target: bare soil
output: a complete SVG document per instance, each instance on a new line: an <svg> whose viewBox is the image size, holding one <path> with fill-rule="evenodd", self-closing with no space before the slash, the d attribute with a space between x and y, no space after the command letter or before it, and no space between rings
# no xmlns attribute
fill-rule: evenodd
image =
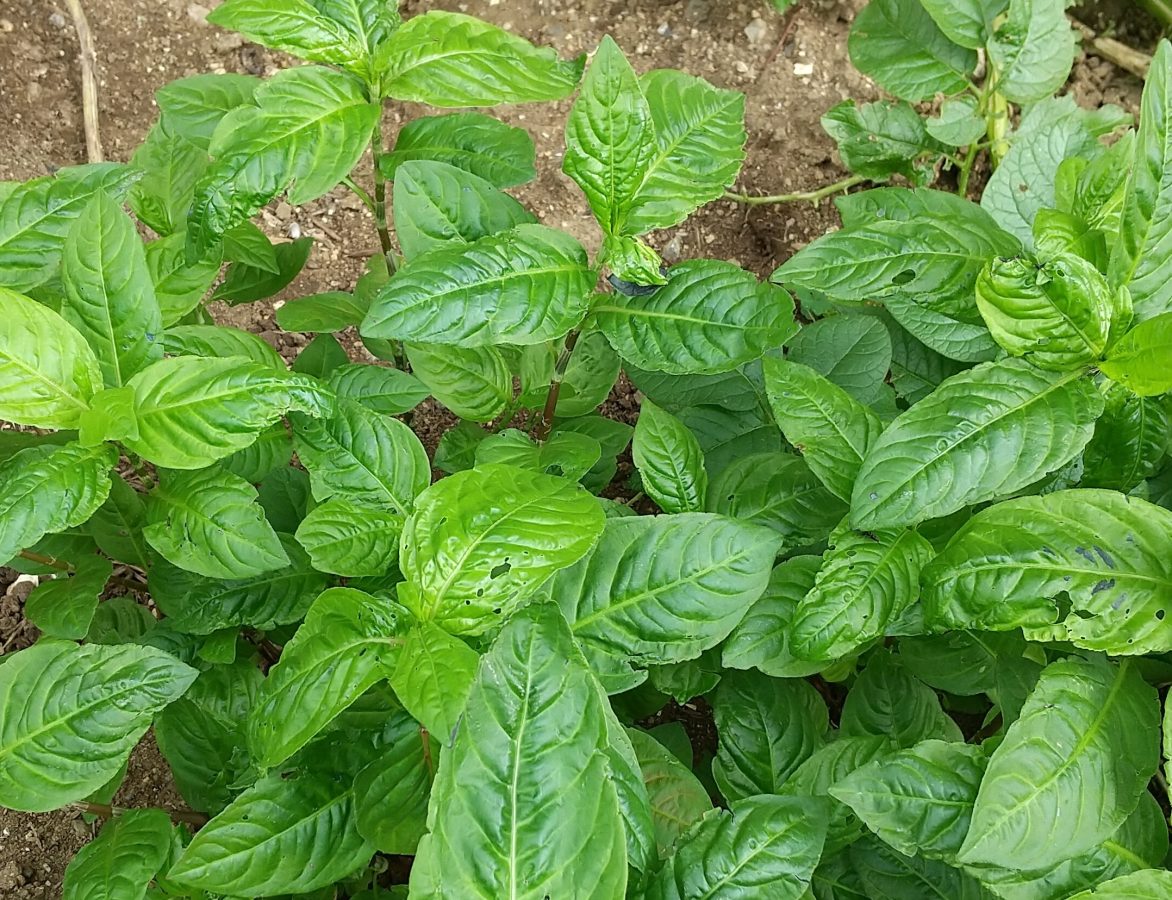
<svg viewBox="0 0 1172 900"><path fill-rule="evenodd" d="M637 69L676 67L747 94L748 159L737 187L741 192L770 194L817 188L844 176L818 118L843 98L877 99L876 85L852 69L845 49L849 25L863 0L806 0L787 19L776 14L768 0L444 0L431 4L407 0L405 15L446 7L479 16L571 56L591 50L609 32L628 53ZM97 45L102 137L107 159L127 160L157 116L153 92L174 78L205 72L273 73L291 61L210 26L204 19L217 0L83 0ZM50 0L4 0L0 5L0 179L27 180L85 160L76 37L64 4ZM377 245L372 219L357 200L342 188L303 208L274 201L260 219L275 240L300 232L317 240L308 266L285 293L272 301L214 310L219 321L257 333L291 359L305 343L304 336L281 334L273 318L274 302L331 289L350 289ZM838 223L831 203L746 208L724 201L712 204L678 229L657 236L654 241L669 262L690 257L730 259L764 277L797 249ZM74 813L23 815L0 809L0 896L14 900L58 898L65 864L94 831ZM515 193L548 224L566 229L593 249L601 238L577 189L560 171L567 102L506 108L494 114L531 132L538 147L538 179ZM150 736L137 749L116 805L182 807ZM1081 102L1137 106L1139 81L1093 58L1078 64L1073 84ZM13 574L0 571L0 648L17 649L35 641L36 630L22 620L24 585L9 591ZM412 421L430 451L452 418L431 403L418 412ZM607 406L608 414L631 421L638 406L631 387L624 380ZM390 136L405 121L428 110L408 104L387 111L385 125ZM352 339L344 342L357 359L365 351Z"/></svg>

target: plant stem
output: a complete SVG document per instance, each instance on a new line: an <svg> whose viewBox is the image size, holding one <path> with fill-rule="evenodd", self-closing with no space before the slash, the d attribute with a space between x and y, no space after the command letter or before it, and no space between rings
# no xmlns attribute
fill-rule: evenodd
<svg viewBox="0 0 1172 900"><path fill-rule="evenodd" d="M979 144L973 143L969 147L962 165L958 181L958 195L963 198L967 197L968 187L974 165L980 146Z"/></svg>
<svg viewBox="0 0 1172 900"><path fill-rule="evenodd" d="M86 813L108 819L132 810L127 808L82 801L70 804L75 808ZM175 822L190 825L197 828L207 824L209 817L204 814L189 810L162 810Z"/></svg>
<svg viewBox="0 0 1172 900"><path fill-rule="evenodd" d="M572 330L566 336L563 348L558 356L541 418L533 435L538 442L544 442L549 436L560 392L561 385L580 334L580 330Z"/></svg>
<svg viewBox="0 0 1172 900"><path fill-rule="evenodd" d="M430 735L428 730L421 725L419 730L422 744L422 750L426 766L433 780L436 772L430 745Z"/></svg>
<svg viewBox="0 0 1172 900"><path fill-rule="evenodd" d="M867 180L864 176L853 175L813 191L774 195L756 196L731 192L725 192L724 199L730 200L752 206L767 204L809 201L815 203L827 197L846 190Z"/></svg>
<svg viewBox="0 0 1172 900"><path fill-rule="evenodd" d="M372 214L375 212L375 204L373 198L349 176L342 178L342 184L358 197Z"/></svg>
<svg viewBox="0 0 1172 900"><path fill-rule="evenodd" d="M68 562L27 550L22 550L18 555L22 559L60 571L64 573L71 574L76 571L76 567ZM116 576L109 578L109 583L136 592L144 592L146 589L145 585Z"/></svg>
<svg viewBox="0 0 1172 900"><path fill-rule="evenodd" d="M380 116L376 125L371 145L373 162L374 196L374 212L381 248L387 263L388 271L393 274L397 269L395 256L388 229L386 207L386 183L380 164L384 151L384 142L380 109Z"/></svg>

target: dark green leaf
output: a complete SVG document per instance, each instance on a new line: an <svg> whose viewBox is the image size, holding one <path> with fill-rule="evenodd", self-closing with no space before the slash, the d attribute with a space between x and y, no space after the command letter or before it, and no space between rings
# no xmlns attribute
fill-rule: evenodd
<svg viewBox="0 0 1172 900"><path fill-rule="evenodd" d="M531 137L524 130L479 113L458 113L416 118L405 124L397 136L393 149L381 157L380 166L387 179L395 179L398 168L406 162L414 160L443 162L462 169L501 189L529 182L535 177L535 148Z"/></svg>
<svg viewBox="0 0 1172 900"><path fill-rule="evenodd" d="M894 175L903 175L914 185L926 184L934 178L934 165L946 148L928 134L923 120L915 109L908 103L883 101L859 105L850 100L837 104L822 115L821 126L835 140L842 162L850 171L875 181L885 181Z"/></svg>
<svg viewBox="0 0 1172 900"><path fill-rule="evenodd" d="M230 306L268 298L285 289L296 277L305 265L313 245L313 238L306 236L293 241L274 245L277 273L245 264L235 263L230 266L226 276L216 290L212 299L226 301Z"/></svg>
<svg viewBox="0 0 1172 900"><path fill-rule="evenodd" d="M939 699L932 690L907 673L899 658L880 650L869 658L868 664L848 695L842 711L840 726L843 735L886 735L898 746L907 748L923 740L934 739L958 741L962 738L960 729L941 707Z"/></svg>
<svg viewBox="0 0 1172 900"><path fill-rule="evenodd" d="M632 446L632 457L641 477L643 488L662 510L668 513L703 511L708 481L701 449L695 437L678 419L647 399L641 405Z"/></svg>

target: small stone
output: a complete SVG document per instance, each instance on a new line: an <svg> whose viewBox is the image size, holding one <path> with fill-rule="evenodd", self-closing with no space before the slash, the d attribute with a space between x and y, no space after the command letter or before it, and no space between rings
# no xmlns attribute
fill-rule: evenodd
<svg viewBox="0 0 1172 900"><path fill-rule="evenodd" d="M764 41L768 34L768 27L764 21L759 18L755 18L743 29L745 34L750 43L757 44Z"/></svg>
<svg viewBox="0 0 1172 900"><path fill-rule="evenodd" d="M52 27L59 29L63 29L66 25L66 17L59 12L53 12L49 17L49 22Z"/></svg>
<svg viewBox="0 0 1172 900"><path fill-rule="evenodd" d="M221 33L216 35L213 41L213 45L217 51L224 52L228 52L238 49L243 46L244 42L242 36L236 33Z"/></svg>
<svg viewBox="0 0 1172 900"><path fill-rule="evenodd" d="M0 32L9 33L13 31L15 26L12 21L6 18L0 18Z"/></svg>
<svg viewBox="0 0 1172 900"><path fill-rule="evenodd" d="M300 224L294 221L289 224L287 231L288 236L292 239L296 240L301 237L302 230Z"/></svg>
<svg viewBox="0 0 1172 900"><path fill-rule="evenodd" d="M206 24L207 17L210 13L210 8L197 3L192 3L187 6L187 14L190 19L200 24Z"/></svg>
<svg viewBox="0 0 1172 900"><path fill-rule="evenodd" d="M663 22L657 27L656 31L660 36L667 37L672 34L670 26L667 22Z"/></svg>
<svg viewBox="0 0 1172 900"><path fill-rule="evenodd" d="M736 61L734 66L737 72L743 74L748 73L750 69L749 65L743 61Z"/></svg>
<svg viewBox="0 0 1172 900"><path fill-rule="evenodd" d="M682 259L683 253L683 245L680 235L676 235L663 247L662 256L664 260L670 263L675 263Z"/></svg>
<svg viewBox="0 0 1172 900"><path fill-rule="evenodd" d="M283 221L289 220L292 215L293 211L292 207L286 201L281 201L276 205L275 214L278 220Z"/></svg>
<svg viewBox="0 0 1172 900"><path fill-rule="evenodd" d="M812 63L795 63L793 67L794 76L809 76L813 74L814 68Z"/></svg>

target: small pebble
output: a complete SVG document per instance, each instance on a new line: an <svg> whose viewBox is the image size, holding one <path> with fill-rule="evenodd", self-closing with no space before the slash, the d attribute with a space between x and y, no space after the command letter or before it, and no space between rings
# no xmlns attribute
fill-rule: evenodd
<svg viewBox="0 0 1172 900"><path fill-rule="evenodd" d="M289 220L293 211L291 205L284 201L280 201L277 205L275 210L275 214L278 220L283 221Z"/></svg>
<svg viewBox="0 0 1172 900"><path fill-rule="evenodd" d="M744 74L749 72L750 68L746 62L742 61L735 61L735 68L738 73Z"/></svg>
<svg viewBox="0 0 1172 900"><path fill-rule="evenodd" d="M190 19L201 24L206 24L207 16L211 13L208 7L196 3L192 3L187 6L187 14Z"/></svg>
<svg viewBox="0 0 1172 900"><path fill-rule="evenodd" d="M755 18L743 29L745 34L750 43L756 44L764 41L768 33L768 27L764 21L759 18Z"/></svg>
<svg viewBox="0 0 1172 900"><path fill-rule="evenodd" d="M58 12L54 12L49 17L49 22L54 28L63 29L66 25L66 21L65 16Z"/></svg>
<svg viewBox="0 0 1172 900"><path fill-rule="evenodd" d="M814 68L813 63L795 63L793 67L794 76L807 76L812 75Z"/></svg>
<svg viewBox="0 0 1172 900"><path fill-rule="evenodd" d="M300 238L302 230L300 224L294 221L289 224L287 231L289 237L294 240Z"/></svg>
<svg viewBox="0 0 1172 900"><path fill-rule="evenodd" d="M0 18L0 32L9 33L13 31L15 26L12 21L6 18Z"/></svg>

